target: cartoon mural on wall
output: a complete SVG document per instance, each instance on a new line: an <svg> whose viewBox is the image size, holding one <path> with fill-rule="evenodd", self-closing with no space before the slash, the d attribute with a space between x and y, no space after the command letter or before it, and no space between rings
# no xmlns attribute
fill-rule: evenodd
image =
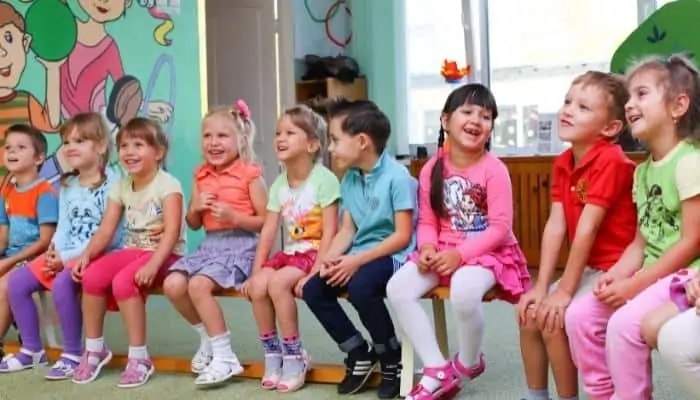
<svg viewBox="0 0 700 400"><path fill-rule="evenodd" d="M62 121L80 112L94 111L103 114L115 134L120 126L136 116L145 116L159 120L170 135L174 123L176 76L173 53L177 49L171 37L176 25L169 13L164 10L163 4L180 4L177 0L0 0L0 132L13 123L29 123L46 133L50 146L50 155L40 174L51 182L57 182L64 165L59 149L60 143L56 134ZM154 56L145 40L155 43L159 51L149 74L130 73L130 66L123 56L128 52L133 60ZM30 81L43 81L44 97L23 86ZM35 61L44 71L24 71L29 63ZM147 24L142 23L144 17L151 21ZM157 92L157 80L162 84ZM118 168L114 161L111 167Z"/></svg>

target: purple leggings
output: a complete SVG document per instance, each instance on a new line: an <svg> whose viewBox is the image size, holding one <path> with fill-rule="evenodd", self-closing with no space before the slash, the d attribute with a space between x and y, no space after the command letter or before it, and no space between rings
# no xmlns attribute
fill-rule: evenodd
<svg viewBox="0 0 700 400"><path fill-rule="evenodd" d="M32 295L36 292L47 290L44 286L39 282L30 269L25 267L14 271L8 283L9 301L13 316L23 340L22 347L33 352L40 352L44 347L41 340L38 311ZM72 280L70 269L64 269L53 279L52 294L55 309L57 313L63 334L64 346L64 353L77 356L82 355L82 312L78 295L80 286Z"/></svg>

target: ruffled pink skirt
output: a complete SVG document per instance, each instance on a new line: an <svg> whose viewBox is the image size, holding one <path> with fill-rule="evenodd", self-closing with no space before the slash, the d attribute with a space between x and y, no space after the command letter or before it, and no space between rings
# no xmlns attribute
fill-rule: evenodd
<svg viewBox="0 0 700 400"><path fill-rule="evenodd" d="M501 300L514 304L517 303L522 295L531 288L531 280L526 259L522 251L516 241L511 244L504 245L495 251L476 257L466 261L463 268L468 268L471 266L478 266L489 269L494 273L496 279L495 294L495 298ZM451 275L440 276L439 286L450 286ZM419 259L419 253L415 252L410 256L410 260L417 263ZM441 244L440 242L439 251L452 248L454 247ZM493 299L487 299L488 302Z"/></svg>

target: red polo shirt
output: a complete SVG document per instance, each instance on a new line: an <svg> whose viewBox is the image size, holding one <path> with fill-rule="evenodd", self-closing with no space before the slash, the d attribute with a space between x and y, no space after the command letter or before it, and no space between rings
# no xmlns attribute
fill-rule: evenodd
<svg viewBox="0 0 700 400"><path fill-rule="evenodd" d="M579 219L586 204L591 204L606 208L607 212L600 226L589 256L587 266L606 271L617 262L626 248L635 237L637 226L636 208L633 202L632 189L635 163L626 156L620 146L601 139L580 161L575 167L573 153L570 148L556 158L553 171L552 202L560 202L563 206L570 241L573 241Z"/></svg>

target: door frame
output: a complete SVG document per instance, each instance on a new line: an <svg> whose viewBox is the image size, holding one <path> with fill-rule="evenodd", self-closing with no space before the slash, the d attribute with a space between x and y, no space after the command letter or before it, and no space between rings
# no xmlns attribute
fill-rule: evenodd
<svg viewBox="0 0 700 400"><path fill-rule="evenodd" d="M277 115L281 114L284 109L296 104L294 48L294 20L293 1L287 0L274 0L277 4L277 19L274 24L278 37L278 52L276 56L278 65L278 73L277 78L279 90L277 102L278 106ZM207 51L206 16L206 0L197 0L198 25L200 75L201 117L205 115L209 108L208 100Z"/></svg>

